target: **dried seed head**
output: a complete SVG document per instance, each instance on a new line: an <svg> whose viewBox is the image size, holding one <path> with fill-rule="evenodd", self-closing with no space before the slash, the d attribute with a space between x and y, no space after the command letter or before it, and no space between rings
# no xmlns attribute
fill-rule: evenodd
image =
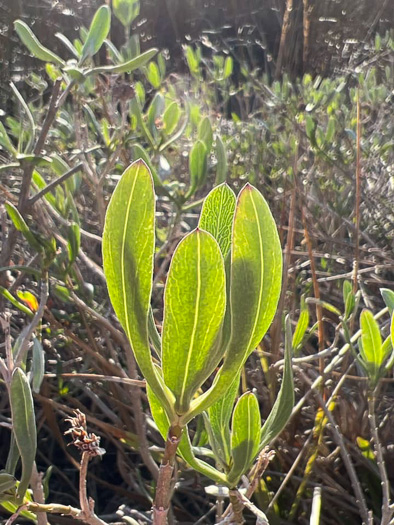
<svg viewBox="0 0 394 525"><path fill-rule="evenodd" d="M68 445L72 444L78 448L81 452L88 452L91 457L100 456L104 454L105 450L99 447L100 441L100 437L92 433L88 434L86 424L86 416L79 410L74 410L75 417L66 419L72 426L63 434L71 434L73 441Z"/></svg>

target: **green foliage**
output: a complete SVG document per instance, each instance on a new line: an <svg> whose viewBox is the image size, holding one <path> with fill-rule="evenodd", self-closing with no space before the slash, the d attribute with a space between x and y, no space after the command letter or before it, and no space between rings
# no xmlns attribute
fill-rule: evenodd
<svg viewBox="0 0 394 525"><path fill-rule="evenodd" d="M10 390L10 401L13 426L13 431L21 459L22 463L22 474L20 482L17 488L16 501L20 504L23 500L26 491L29 485L36 453L37 443L36 428L34 412L33 400L29 384L25 374L20 368L16 368L12 375Z"/></svg>
<svg viewBox="0 0 394 525"><path fill-rule="evenodd" d="M111 12L109 7L103 4L96 12L92 21L85 41L82 50L81 63L87 59L85 58L91 57L99 51L110 30L111 16Z"/></svg>
<svg viewBox="0 0 394 525"><path fill-rule="evenodd" d="M387 59L393 43L387 35L372 42L379 54L344 76L270 80L267 75L219 49L210 58L200 45L183 48L191 77L167 75L166 54L152 48L141 53L137 24L130 27L140 12L138 0L113 0L111 9L124 28L124 39L118 49L109 39L110 9L103 5L74 41L61 34L56 35L64 50L64 60L42 45L24 22L15 21L15 31L32 55L46 63L45 72L28 77L29 91L11 84L10 112L0 124L1 173L5 175L7 228L20 232L17 247L0 269L4 284L0 291L8 309L35 320L39 303L34 295L42 288L41 275L49 270L50 296L45 321L28 334L30 345L19 368L27 400L40 389L45 372L56 373L56 379L46 378L55 399L83 404L81 385L60 376L67 361L75 371L124 376L133 363L116 321L110 317L98 250L104 225L103 255L109 295L146 381L153 422L149 415L146 436L155 461L162 453L152 428L155 422L164 439L175 424L184 431L179 446L181 487L188 467L219 484L234 489L260 453L284 428L293 410L295 389L291 369L291 351L295 351L297 364L331 395L342 368L343 358L353 351L374 390L393 366L394 320L385 314L358 310L361 303L378 305L370 280L364 287L363 274L370 267L375 281L392 278L387 269L392 241L392 183L389 166L392 155L390 89L392 70ZM345 280L341 291L342 274L350 275L354 253L354 177L356 153L356 85L361 99L362 123L361 158L363 173L360 237L363 270L358 275L361 293ZM89 394L99 395L113 419L99 430L123 441L116 446L137 448L140 437L123 431L131 422L118 407L129 398L128 384L110 390L105 380L89 384ZM0 501L12 512L16 510L16 493L25 490L34 447L32 427L22 435L28 441L19 485L19 447L12 432L6 471L0 471ZM303 446L307 417L294 417L294 429L273 471L292 463L301 449L311 476L315 457ZM280 243L268 204L281 226L282 244L291 246L288 288L270 336L259 345L274 316L279 297L282 268ZM321 299L313 298L300 214L302 206L310 232ZM317 369L315 306L324 308L324 380ZM48 95L57 78L60 82L57 110L40 152L35 149L50 109ZM257 484L254 503L264 509L278 486L276 474ZM292 500L290 490L272 504L271 523L287 519ZM280 360L279 328L288 311L300 311L293 337L286 319L284 361ZM289 199L295 185L297 192L293 240L287 237ZM372 496L371 485L360 477L367 501L379 518L380 492ZM323 433L310 439L320 441L315 456L333 451L332 441ZM152 492L152 482L143 468L136 484L144 495ZM28 330L18 331L19 321L11 323L16 355ZM45 358L44 339L55 341L57 363ZM1 356L0 373L10 394L11 375ZM392 317L394 303L392 290L382 289L382 296ZM19 202L19 184L33 177L24 203ZM350 417L347 432L358 436L365 433ZM257 345L259 352L252 355L252 373L244 373L244 364ZM306 487L303 510L313 495ZM324 497L321 501L323 514L329 505ZM348 513L355 524L356 506ZM164 294L164 327L160 324ZM324 464L325 480L331 466ZM307 410L314 410L313 395ZM283 378L277 372L284 363Z"/></svg>

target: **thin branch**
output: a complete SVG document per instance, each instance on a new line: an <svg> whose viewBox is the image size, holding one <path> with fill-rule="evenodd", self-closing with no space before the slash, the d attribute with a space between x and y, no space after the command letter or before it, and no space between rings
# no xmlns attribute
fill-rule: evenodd
<svg viewBox="0 0 394 525"><path fill-rule="evenodd" d="M89 381L104 381L130 385L134 387L146 388L146 381L113 376L101 375L102 374L66 373L61 374L45 374L44 377L49 378L54 378L61 377L67 379L86 379Z"/></svg>
<svg viewBox="0 0 394 525"><path fill-rule="evenodd" d="M381 479L382 493L382 512L381 525L388 525L393 516L393 510L390 504L390 482L387 473L383 452L383 450L378 431L375 408L379 390L379 384L374 390L368 394L368 417L370 429L372 435L374 448L376 456L379 473Z"/></svg>
<svg viewBox="0 0 394 525"><path fill-rule="evenodd" d="M365 499L357 474L346 447L344 439L332 413L327 406L323 398L318 390L314 390L314 394L325 414L331 426L333 432L333 436L336 443L339 446L341 455L350 479L353 490L354 491L359 508L360 515L362 519L363 525L374 525L370 520L369 511ZM300 370L298 370L306 383L312 388L312 381Z"/></svg>
<svg viewBox="0 0 394 525"><path fill-rule="evenodd" d="M64 182L73 175L82 169L83 165L81 163L76 166L72 168L58 178L54 180L50 183L38 193L29 199L28 204L29 207L33 205L40 199L45 195L56 187Z"/></svg>

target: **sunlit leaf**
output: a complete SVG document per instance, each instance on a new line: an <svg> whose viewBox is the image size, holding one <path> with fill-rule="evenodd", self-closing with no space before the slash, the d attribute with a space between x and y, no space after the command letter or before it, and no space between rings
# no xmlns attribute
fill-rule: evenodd
<svg viewBox="0 0 394 525"><path fill-rule="evenodd" d="M102 5L96 12L91 23L87 37L82 50L82 56L81 61L83 62L86 58L94 55L98 52L109 33L111 21L111 13L110 8L106 5Z"/></svg>
<svg viewBox="0 0 394 525"><path fill-rule="evenodd" d="M232 420L231 447L232 467L227 476L229 482L235 486L243 474L246 474L252 463L256 457L259 449L260 429L261 427L259 407L256 395L248 391L240 397L235 407Z"/></svg>
<svg viewBox="0 0 394 525"><path fill-rule="evenodd" d="M181 241L173 256L167 280L164 297L164 314L162 338L162 361L164 381L175 395L177 413L185 413L195 392L215 369L221 357L221 347L212 347L219 330L224 316L226 303L224 262L218 244L210 234L202 230L196 229Z"/></svg>
<svg viewBox="0 0 394 525"><path fill-rule="evenodd" d="M152 284L155 237L154 227L155 201L152 177L146 165L141 160L133 163L124 172L111 198L107 211L103 236L103 264L109 293L113 307L129 339L140 369L152 388L170 411L171 406L159 376L153 366L150 352L148 332L148 321Z"/></svg>

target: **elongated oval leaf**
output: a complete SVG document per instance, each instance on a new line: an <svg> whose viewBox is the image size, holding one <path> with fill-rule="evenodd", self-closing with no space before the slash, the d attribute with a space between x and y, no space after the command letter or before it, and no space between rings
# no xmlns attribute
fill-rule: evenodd
<svg viewBox="0 0 394 525"><path fill-rule="evenodd" d="M234 218L231 254L231 292L230 296L231 312L231 338L226 350L224 363L211 388L193 402L187 420L208 407L222 397L231 384L233 379L257 344L261 341L274 317L280 293L282 273L282 255L280 242L275 223L267 203L258 190L248 183L239 194Z"/></svg>
<svg viewBox="0 0 394 525"><path fill-rule="evenodd" d="M106 5L102 5L96 12L91 23L87 37L82 50L82 56L81 61L84 61L87 57L92 56L98 52L109 33L111 20L111 13L110 8Z"/></svg>
<svg viewBox="0 0 394 525"><path fill-rule="evenodd" d="M227 154L225 146L220 136L216 136L216 156L217 160L216 171L216 175L215 184L220 184L226 181L228 167L227 158Z"/></svg>
<svg viewBox="0 0 394 525"><path fill-rule="evenodd" d="M12 475L8 473L4 470L0 470L0 496L7 491L15 487L16 481L16 480L13 475Z"/></svg>
<svg viewBox="0 0 394 525"><path fill-rule="evenodd" d="M235 362L240 367L264 336L275 314L281 287L282 263L282 255L280 243L275 223L267 203L259 191L248 183L241 192L239 196L234 220L231 259L231 340L226 355L227 366L231 367Z"/></svg>
<svg viewBox="0 0 394 525"><path fill-rule="evenodd" d="M201 186L205 179L207 168L207 150L205 145L201 140L197 140L190 151L189 158L190 186L186 198L190 197L194 193L197 188Z"/></svg>
<svg viewBox="0 0 394 525"><path fill-rule="evenodd" d="M25 374L20 368L16 368L13 372L10 389L10 401L14 436L19 450L22 462L22 476L17 491L17 495L18 503L22 501L29 484L34 463L37 445L36 426L35 421L33 399L29 384Z"/></svg>
<svg viewBox="0 0 394 525"><path fill-rule="evenodd" d="M394 291L393 291L389 289L383 288L381 289L380 290L381 294L384 301L389 310L390 315L392 315L394 311Z"/></svg>
<svg viewBox="0 0 394 525"><path fill-rule="evenodd" d="M158 51L156 48L153 48L126 62L121 63L116 65L105 66L89 69L86 73L87 75L101 73L112 73L114 74L129 73L143 66L148 62L156 55Z"/></svg>
<svg viewBox="0 0 394 525"><path fill-rule="evenodd" d="M187 411L191 399L196 391L213 371L221 357L217 348L212 348L224 316L226 299L224 262L218 244L209 233L196 229L182 240L174 254L168 276L164 296L164 314L162 340L163 375L165 383L172 391L176 398L176 411L181 414Z"/></svg>
<svg viewBox="0 0 394 525"><path fill-rule="evenodd" d="M40 341L34 336L33 344L33 348L32 355L33 353L32 366L32 386L33 392L38 393L40 389L44 377L45 367L45 355L44 350Z"/></svg>
<svg viewBox="0 0 394 525"><path fill-rule="evenodd" d="M259 451L261 450L275 438L283 429L289 420L294 404L294 385L291 358L291 344L292 338L290 320L287 316L285 323L285 362L282 383L280 390L270 413L261 430L260 443Z"/></svg>
<svg viewBox="0 0 394 525"><path fill-rule="evenodd" d="M234 193L227 184L223 184L213 189L204 200L199 223L200 228L211 233L218 243L224 259L225 259L230 249L231 243L231 236L236 200Z"/></svg>
<svg viewBox="0 0 394 525"><path fill-rule="evenodd" d="M40 252L42 249L42 247L34 235L31 231L17 208L12 204L6 201L5 206L6 210L16 229L22 233L33 249Z"/></svg>
<svg viewBox="0 0 394 525"><path fill-rule="evenodd" d="M20 20L16 20L14 23L14 27L19 37L23 43L34 56L39 59L46 62L50 62L55 64L61 67L65 65L64 61L59 57L51 51L41 44L35 35L26 23Z"/></svg>
<svg viewBox="0 0 394 525"><path fill-rule="evenodd" d="M139 14L140 10L140 4L139 0L113 0L112 4L113 6L114 14L125 27L129 26L133 21Z"/></svg>
<svg viewBox="0 0 394 525"><path fill-rule="evenodd" d="M129 166L123 174L112 196L107 211L103 236L103 265L110 297L114 309L128 337L141 371L157 395L166 403L166 399L159 376L153 366L150 352L148 334L148 321L152 284L154 248L155 244L154 225L155 202L152 177L145 163L139 160ZM170 409L168 401L165 408Z"/></svg>
<svg viewBox="0 0 394 525"><path fill-rule="evenodd" d="M301 311L294 334L293 338L292 343L293 348L296 349L303 339L309 324L309 312L307 308L306 308Z"/></svg>
<svg viewBox="0 0 394 525"><path fill-rule="evenodd" d="M211 123L208 117L206 117L200 122L198 130L198 139L204 143L207 151L207 154L209 154L211 150L213 141L213 132Z"/></svg>
<svg viewBox="0 0 394 525"><path fill-rule="evenodd" d="M230 484L235 486L242 475L247 473L259 450L260 430L261 427L259 405L256 397L252 392L247 392L240 397L234 410L232 422L231 447L232 467L227 477Z"/></svg>
<svg viewBox="0 0 394 525"><path fill-rule="evenodd" d="M181 114L181 110L177 102L174 101L167 107L163 115L164 128L165 134L170 135L174 131L178 124Z"/></svg>
<svg viewBox="0 0 394 525"><path fill-rule="evenodd" d="M381 366L383 358L382 345L382 340L379 327L371 312L365 308L361 314L360 318L361 336L363 352L362 356L365 361L374 365L378 368Z"/></svg>

